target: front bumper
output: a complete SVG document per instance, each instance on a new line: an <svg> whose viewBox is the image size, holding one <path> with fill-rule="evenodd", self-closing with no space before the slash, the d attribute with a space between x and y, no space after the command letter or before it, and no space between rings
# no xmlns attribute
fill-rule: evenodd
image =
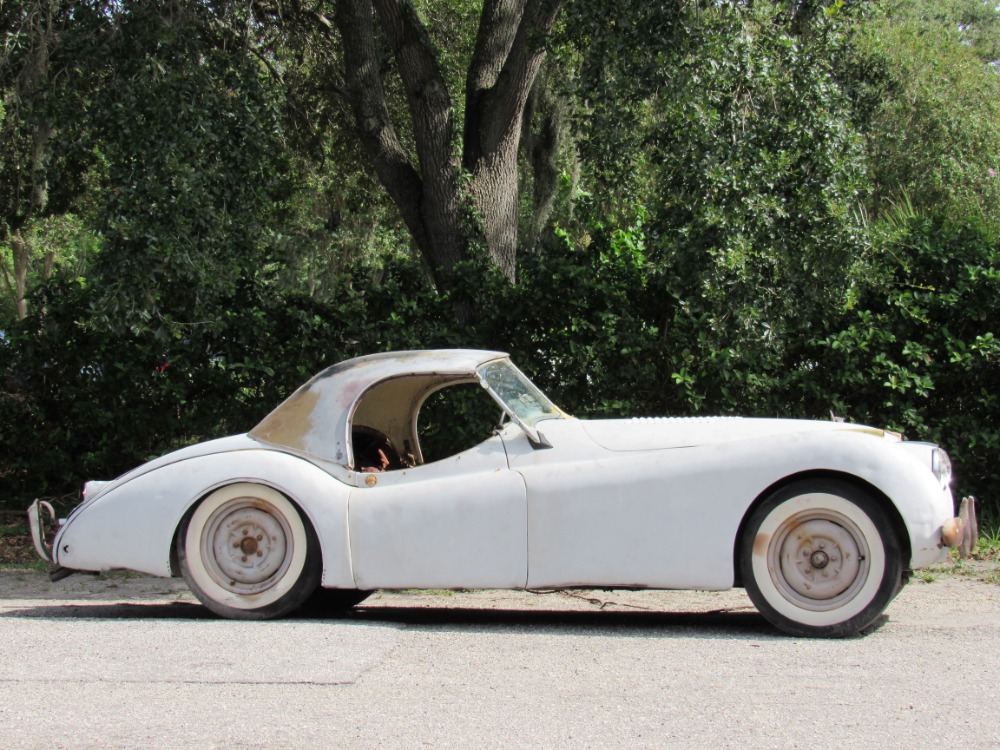
<svg viewBox="0 0 1000 750"><path fill-rule="evenodd" d="M978 525L975 506L975 497L969 496L962 499L958 516L949 519L943 525L941 531L941 541L944 546L953 548L957 547L961 558L967 558L975 547L978 541Z"/></svg>
<svg viewBox="0 0 1000 750"><path fill-rule="evenodd" d="M976 499L972 496L967 496L960 502L959 518L963 523L963 536L961 541L958 546L960 558L967 558L978 543L978 524L976 510Z"/></svg>

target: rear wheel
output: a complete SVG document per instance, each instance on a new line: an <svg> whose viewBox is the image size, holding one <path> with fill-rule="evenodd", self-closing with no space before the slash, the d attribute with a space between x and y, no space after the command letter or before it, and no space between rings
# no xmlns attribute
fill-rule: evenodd
<svg viewBox="0 0 1000 750"><path fill-rule="evenodd" d="M317 539L310 523L290 500L272 488L252 483L239 483L219 489L204 499L182 523L177 539L180 568L185 581L200 601L216 614L233 619L268 619L284 616L299 607L318 587L321 575L321 562Z"/></svg>
<svg viewBox="0 0 1000 750"><path fill-rule="evenodd" d="M875 623L902 584L902 555L899 542L886 514L870 494L852 485L831 479L792 484L766 499L749 517L739 551L740 573L748 594L762 615L779 628L797 636L838 637L853 635Z"/></svg>

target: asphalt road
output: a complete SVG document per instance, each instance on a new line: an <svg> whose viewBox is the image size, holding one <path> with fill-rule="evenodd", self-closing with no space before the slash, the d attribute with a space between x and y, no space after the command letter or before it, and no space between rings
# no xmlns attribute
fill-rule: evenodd
<svg viewBox="0 0 1000 750"><path fill-rule="evenodd" d="M951 577L911 584L892 605L880 627L864 637L839 641L802 640L779 635L760 618L742 593L608 592L545 595L499 592L444 594L378 594L349 616L340 619L315 611L280 622L240 623L213 618L174 580L116 577L93 580L78 576L51 585L40 573L0 572L0 748L549 748L731 747L736 748L1000 748L1000 586Z"/></svg>

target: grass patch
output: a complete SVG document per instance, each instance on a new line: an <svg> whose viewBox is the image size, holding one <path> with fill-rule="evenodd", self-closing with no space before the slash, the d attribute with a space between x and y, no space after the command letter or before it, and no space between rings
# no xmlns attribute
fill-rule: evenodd
<svg viewBox="0 0 1000 750"><path fill-rule="evenodd" d="M973 559L988 561L995 561L1000 562L1000 526L989 529L980 529L979 539L977 546L973 552Z"/></svg>
<svg viewBox="0 0 1000 750"><path fill-rule="evenodd" d="M0 571L7 571L5 572L18 571L45 572L53 568L52 564L36 556L36 560L24 561L0 562Z"/></svg>
<svg viewBox="0 0 1000 750"><path fill-rule="evenodd" d="M954 576L1000 586L1000 527L993 526L989 528L980 528L978 543L968 558L964 560L959 558L957 549L950 550L949 558L946 562L914 572L914 579L926 583L932 583L942 577Z"/></svg>
<svg viewBox="0 0 1000 750"><path fill-rule="evenodd" d="M440 596L445 597L456 595L457 590L443 589L402 589L400 590L396 590L392 593L407 595Z"/></svg>
<svg viewBox="0 0 1000 750"><path fill-rule="evenodd" d="M26 522L17 522L13 523L4 523L0 524L0 539L6 538L10 536L22 536L30 534L30 531Z"/></svg>
<svg viewBox="0 0 1000 750"><path fill-rule="evenodd" d="M987 563L972 561L952 560L913 572L913 580L928 584L947 578L961 578L993 584L1000 584L1000 567Z"/></svg>
<svg viewBox="0 0 1000 750"><path fill-rule="evenodd" d="M33 544L28 526L26 521L0 523L0 568L6 568L33 570L42 569L48 564L39 558Z"/></svg>
<svg viewBox="0 0 1000 750"><path fill-rule="evenodd" d="M936 573L955 576L997 585L1000 585L1000 562L993 560L984 560L972 558L965 560L955 558L940 566L936 566L928 569L932 575Z"/></svg>

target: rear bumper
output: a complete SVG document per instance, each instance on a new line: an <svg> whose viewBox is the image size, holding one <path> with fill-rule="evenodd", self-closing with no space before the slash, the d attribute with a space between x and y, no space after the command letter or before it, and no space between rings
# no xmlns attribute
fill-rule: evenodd
<svg viewBox="0 0 1000 750"><path fill-rule="evenodd" d="M54 562L51 543L46 539L45 530L45 524L55 522L55 513L51 504L46 501L36 499L27 510L28 521L35 549L41 558L49 562ZM47 522L44 514L48 515Z"/></svg>

